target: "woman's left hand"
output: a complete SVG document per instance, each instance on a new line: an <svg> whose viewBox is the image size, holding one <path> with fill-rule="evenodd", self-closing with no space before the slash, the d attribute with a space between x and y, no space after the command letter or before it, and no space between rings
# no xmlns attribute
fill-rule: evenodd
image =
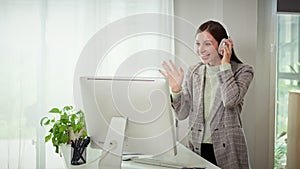
<svg viewBox="0 0 300 169"><path fill-rule="evenodd" d="M222 50L223 56L221 61L221 65L222 64L230 63L230 59L232 54L233 42L231 38L225 40L225 45L221 47L221 52Z"/></svg>

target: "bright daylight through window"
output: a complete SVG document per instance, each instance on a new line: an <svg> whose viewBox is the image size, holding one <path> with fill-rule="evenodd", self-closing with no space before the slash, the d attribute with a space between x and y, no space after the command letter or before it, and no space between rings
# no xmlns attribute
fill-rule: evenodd
<svg viewBox="0 0 300 169"><path fill-rule="evenodd" d="M286 164L287 140L288 103L289 91L291 90L300 89L300 58L299 54L300 50L300 15L296 15L278 14L278 30L277 34L278 38L277 65L277 93L276 116L276 126L275 141L274 168L278 169L285 168Z"/></svg>

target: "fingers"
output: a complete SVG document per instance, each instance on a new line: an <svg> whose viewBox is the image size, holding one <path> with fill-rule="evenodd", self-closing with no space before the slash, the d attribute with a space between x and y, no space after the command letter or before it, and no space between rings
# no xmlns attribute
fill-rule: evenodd
<svg viewBox="0 0 300 169"><path fill-rule="evenodd" d="M172 76L179 76L179 75L178 71L175 65L172 61L173 60L168 61L170 62L170 66L165 60L162 65L168 74Z"/></svg>
<svg viewBox="0 0 300 169"><path fill-rule="evenodd" d="M168 74L171 74L172 71L170 67L166 62L165 60L162 65L165 70L166 70Z"/></svg>
<svg viewBox="0 0 300 169"><path fill-rule="evenodd" d="M173 60L169 60L170 63L174 71L175 70L177 69L173 62L171 61Z"/></svg>
<svg viewBox="0 0 300 169"><path fill-rule="evenodd" d="M165 78L170 80L170 78L173 78L172 73L172 71L168 64L164 61L162 65L165 70L166 71L162 71L160 68L159 71Z"/></svg>
<svg viewBox="0 0 300 169"><path fill-rule="evenodd" d="M184 75L184 71L182 67L180 67L180 77L183 77Z"/></svg>
<svg viewBox="0 0 300 169"><path fill-rule="evenodd" d="M164 76L166 78L167 78L167 74L166 74L161 70L159 68L159 71L163 77Z"/></svg>
<svg viewBox="0 0 300 169"><path fill-rule="evenodd" d="M175 65L172 61L171 59L170 61L169 61L172 67L173 71L173 73L175 73L178 77L179 73L176 66Z"/></svg>
<svg viewBox="0 0 300 169"><path fill-rule="evenodd" d="M184 71L182 67L179 68L179 71L176 67L174 63L170 60L170 64L168 64L165 60L162 65L165 70L166 71L163 71L159 69L159 72L167 79L168 79L169 84L173 92L176 92L174 93L181 91L181 87L184 77Z"/></svg>
<svg viewBox="0 0 300 169"><path fill-rule="evenodd" d="M230 50L231 51L233 47L233 42L231 38L230 37L227 41L228 47Z"/></svg>
<svg viewBox="0 0 300 169"><path fill-rule="evenodd" d="M226 40L226 45L222 47L223 57L221 61L222 64L229 63L230 63L231 56L232 54L232 49L233 45L232 38L231 40L230 38Z"/></svg>
<svg viewBox="0 0 300 169"><path fill-rule="evenodd" d="M230 37L228 40L228 42L232 45L233 45L233 41Z"/></svg>
<svg viewBox="0 0 300 169"><path fill-rule="evenodd" d="M165 60L162 65L165 70L165 72L161 70L158 71L165 77L168 78L172 77L174 79L178 79L178 77L182 78L184 76L184 72L182 67L179 68L179 71L178 69L172 61L173 60L168 61L170 62L170 66Z"/></svg>
<svg viewBox="0 0 300 169"><path fill-rule="evenodd" d="M222 46L222 50L221 48L223 55L224 56L230 55L227 57L230 57L232 53L233 43L232 39L230 38L228 39L226 39L225 42L226 45Z"/></svg>

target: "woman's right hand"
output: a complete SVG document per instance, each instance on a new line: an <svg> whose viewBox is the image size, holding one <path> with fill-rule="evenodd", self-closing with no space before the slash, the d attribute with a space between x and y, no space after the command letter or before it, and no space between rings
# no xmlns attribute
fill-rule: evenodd
<svg viewBox="0 0 300 169"><path fill-rule="evenodd" d="M166 71L159 70L160 73L167 79L168 79L169 85L170 86L173 93L177 93L181 91L182 88L181 87L184 77L184 72L181 66L178 70L172 61L170 59L170 66L165 60L162 65L165 70Z"/></svg>

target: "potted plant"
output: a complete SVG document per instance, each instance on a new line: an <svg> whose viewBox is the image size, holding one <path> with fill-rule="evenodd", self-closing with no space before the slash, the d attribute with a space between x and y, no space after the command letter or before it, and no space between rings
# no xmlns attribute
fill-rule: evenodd
<svg viewBox="0 0 300 169"><path fill-rule="evenodd" d="M84 112L80 110L76 110L71 106L66 106L61 109L57 108L53 108L47 113L51 113L47 116L43 117L40 121L40 125L43 126L49 126L50 128L49 132L50 133L45 136L45 143L52 139L52 143L55 148L55 152L58 153L60 152L59 147L63 144L67 144L71 142L71 140L75 141L75 139L85 139L87 136L85 121Z"/></svg>

